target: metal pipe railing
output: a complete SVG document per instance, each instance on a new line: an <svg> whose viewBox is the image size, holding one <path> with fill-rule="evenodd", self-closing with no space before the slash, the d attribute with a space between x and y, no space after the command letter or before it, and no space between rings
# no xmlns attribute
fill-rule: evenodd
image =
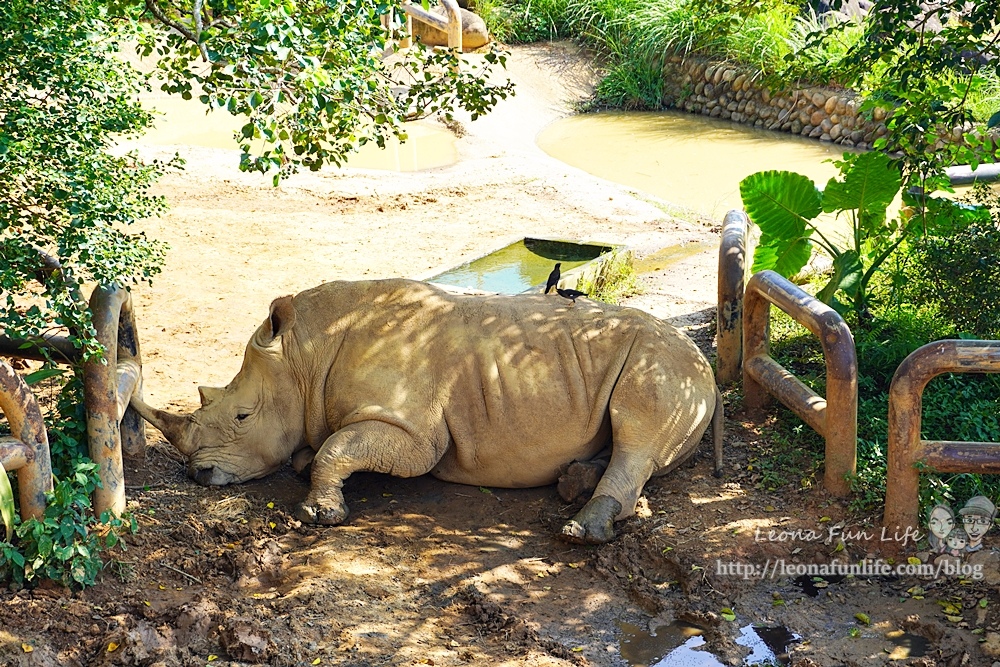
<svg viewBox="0 0 1000 667"><path fill-rule="evenodd" d="M417 19L447 33L448 39L448 47L460 54L463 48L462 41L462 21L460 8L456 0L439 0L446 11L447 19L427 11L421 7L405 1L401 7L408 17L407 28L407 34L412 36L412 23L409 19ZM404 48L410 45L406 43L399 45Z"/></svg>
<svg viewBox="0 0 1000 667"><path fill-rule="evenodd" d="M135 411L127 407L133 395L141 396L141 358L129 291L117 286L99 286L93 292L90 302L93 323L98 340L105 350L104 358L86 362L84 366L84 380L88 438L91 458L97 465L102 487L95 490L93 505L98 515L107 510L119 515L124 512L126 504L122 451L137 455L145 450L145 434L143 422Z"/></svg>
<svg viewBox="0 0 1000 667"><path fill-rule="evenodd" d="M718 277L716 380L721 385L731 384L740 378L743 350L743 304L746 275L747 239L749 224L746 214L740 210L731 210L725 216L720 247Z"/></svg>
<svg viewBox="0 0 1000 667"><path fill-rule="evenodd" d="M942 340L924 345L909 355L896 370L889 391L887 469L885 511L883 519L884 533L901 534L918 530L919 508L919 472L916 464L922 461L930 470L938 472L1000 474L1000 443L929 441L921 439L922 393L930 380L943 373L1000 373L1000 341Z"/></svg>
<svg viewBox="0 0 1000 667"><path fill-rule="evenodd" d="M45 510L45 493L53 491L52 472L48 440L40 409L34 396L24 381L7 363L0 361L0 409L6 417L11 430L11 436L0 439L0 463L5 471L17 471L21 518L43 519Z"/></svg>
<svg viewBox="0 0 1000 667"><path fill-rule="evenodd" d="M856 472L857 410L857 363L853 337L844 320L831 308L773 271L764 271L753 275L746 286L743 319L744 360L743 373L745 404L752 409L767 407L773 395L826 439L824 487L833 495L842 496L849 494L848 476ZM826 363L826 398L819 396L773 359L769 353L770 307L773 303L820 339Z"/></svg>

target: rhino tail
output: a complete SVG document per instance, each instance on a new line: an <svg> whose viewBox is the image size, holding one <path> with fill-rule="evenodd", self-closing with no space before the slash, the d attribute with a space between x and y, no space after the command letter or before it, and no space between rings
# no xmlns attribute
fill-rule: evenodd
<svg viewBox="0 0 1000 667"><path fill-rule="evenodd" d="M711 424L712 424L714 455L714 475L721 478L723 470L723 444L725 423L724 404L722 395L717 385L715 386L716 402Z"/></svg>

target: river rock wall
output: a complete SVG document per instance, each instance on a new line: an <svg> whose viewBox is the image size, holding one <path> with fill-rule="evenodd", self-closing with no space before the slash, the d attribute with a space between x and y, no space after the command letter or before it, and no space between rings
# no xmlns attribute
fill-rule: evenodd
<svg viewBox="0 0 1000 667"><path fill-rule="evenodd" d="M870 116L860 114L855 94L850 90L813 87L771 92L748 73L734 66L700 59L675 57L668 58L663 67L665 85L662 102L667 107L729 120L770 130L787 132L860 149L868 149L876 138L886 134L885 109L875 108Z"/></svg>

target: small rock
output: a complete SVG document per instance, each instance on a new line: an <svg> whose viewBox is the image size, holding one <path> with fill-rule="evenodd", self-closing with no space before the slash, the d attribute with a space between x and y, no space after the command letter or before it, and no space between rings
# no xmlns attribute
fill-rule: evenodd
<svg viewBox="0 0 1000 667"><path fill-rule="evenodd" d="M986 656L993 658L1000 658L1000 633L992 632L986 633L985 641L980 644L980 648Z"/></svg>

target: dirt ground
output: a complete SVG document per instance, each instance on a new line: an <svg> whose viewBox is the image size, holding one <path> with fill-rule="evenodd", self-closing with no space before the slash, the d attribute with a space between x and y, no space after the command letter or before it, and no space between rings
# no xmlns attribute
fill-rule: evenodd
<svg viewBox="0 0 1000 667"><path fill-rule="evenodd" d="M729 564L824 563L862 559L874 549L871 541L769 540L757 532L872 528L822 491L813 475L773 493L761 489L759 424L744 416L738 391L731 391L724 478L713 478L707 448L682 469L647 485L638 516L618 525L619 539L600 548L566 544L552 535L579 507L562 503L553 487L524 490L488 489L449 484L426 477L404 480L373 474L352 475L344 490L353 515L345 526L319 529L300 525L291 513L308 488L289 468L263 480L234 487L203 488L185 478L182 458L152 429L146 458L127 462L128 499L141 528L109 561L97 586L79 593L51 587L0 593L0 665L501 665L522 667L652 665L672 647L646 635L677 620L702 627L706 643L694 658L668 657L662 665L688 665L741 664L750 650L734 643L747 625L784 626L798 637L782 660L795 665L990 665L1000 651L997 582L858 576L817 588L785 576L746 579L724 572ZM508 65L519 92L491 116L465 125L456 165L417 174L348 170L302 175L274 190L266 180L238 173L235 153L215 149L181 148L188 168L158 186L172 206L167 216L141 224L148 234L171 244L165 273L135 292L148 403L187 411L197 407L197 385L225 385L238 370L246 340L266 314L271 299L333 279L428 276L525 235L626 243L647 257L643 293L632 304L682 324L711 356L718 221L703 220L551 160L533 145L535 133L587 94L594 77L585 57L569 45L517 47ZM682 245L681 261L661 262L654 250ZM148 156L163 156L163 147L146 146Z"/></svg>

